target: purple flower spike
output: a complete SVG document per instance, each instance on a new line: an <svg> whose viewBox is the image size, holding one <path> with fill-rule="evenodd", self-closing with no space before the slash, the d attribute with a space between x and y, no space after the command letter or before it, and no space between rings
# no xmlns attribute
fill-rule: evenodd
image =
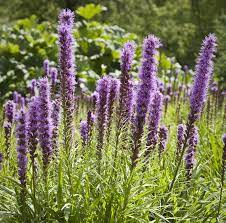
<svg viewBox="0 0 226 223"><path fill-rule="evenodd" d="M52 153L52 127L53 129L51 116L52 106L50 100L50 89L47 77L43 78L39 81L40 86L39 87L39 127L39 140L43 155L43 163L44 171L48 165L49 164Z"/></svg>
<svg viewBox="0 0 226 223"><path fill-rule="evenodd" d="M158 137L158 129L161 117L163 101L163 95L158 91L156 91L153 96L152 101L150 105L150 108L148 122L148 130L147 145L147 149L145 155L146 157L149 156L150 152L153 151L157 143Z"/></svg>
<svg viewBox="0 0 226 223"><path fill-rule="evenodd" d="M186 126L183 124L179 124L177 128L177 146L176 155L177 159L178 159L181 153L185 138L185 136Z"/></svg>
<svg viewBox="0 0 226 223"><path fill-rule="evenodd" d="M39 113L39 104L38 97L33 97L32 99L31 97L31 102L30 102L28 107L27 122L27 136L28 148L30 155L33 167L35 167L35 163L36 151L38 143L38 135Z"/></svg>
<svg viewBox="0 0 226 223"><path fill-rule="evenodd" d="M106 116L107 104L107 100L109 92L110 82L109 84L109 79L108 77L104 77L98 81L97 86L97 92L99 96L98 96L96 112L96 117L97 115L96 122L97 120L98 137L97 154L99 158L100 160L102 156L102 149L104 141L104 138L106 126Z"/></svg>
<svg viewBox="0 0 226 223"><path fill-rule="evenodd" d="M75 69L74 46L74 40L72 32L73 24L74 20L74 16L73 12L68 9L61 11L59 18L58 34L59 50L59 62L60 66L59 71L61 86L61 93L63 113L63 118L65 121L64 129L65 135L64 140L65 148L68 154L71 146L72 148L73 128L73 122L75 107L75 94L74 96L76 80L75 79Z"/></svg>
<svg viewBox="0 0 226 223"><path fill-rule="evenodd" d="M190 180L191 179L192 171L195 161L195 157L196 147L198 143L199 138L198 133L198 129L194 125L190 131L188 142L188 146L187 151L185 157L185 161L186 175L188 180Z"/></svg>
<svg viewBox="0 0 226 223"><path fill-rule="evenodd" d="M161 126L159 130L159 157L161 157L162 153L165 151L168 137L168 128L164 126Z"/></svg>
<svg viewBox="0 0 226 223"><path fill-rule="evenodd" d="M36 79L32 79L29 85L29 87L30 97L36 96L35 95L35 93L36 81L37 83Z"/></svg>
<svg viewBox="0 0 226 223"><path fill-rule="evenodd" d="M49 72L50 68L49 61L48 59L45 59L43 63L44 75L48 77L49 77Z"/></svg>
<svg viewBox="0 0 226 223"><path fill-rule="evenodd" d="M109 83L110 87L109 88L109 92L107 100L106 117L106 129L108 129L108 136L110 135L110 131L111 121L114 110L114 104L115 104L118 97L119 91L119 86L120 84L118 80L117 79L109 78Z"/></svg>
<svg viewBox="0 0 226 223"><path fill-rule="evenodd" d="M16 129L17 147L17 154L18 166L18 170L19 180L22 187L25 188L26 186L26 180L27 162L27 156L28 148L27 150L26 132L27 126L25 110L21 109L18 114L17 119Z"/></svg>
<svg viewBox="0 0 226 223"><path fill-rule="evenodd" d="M16 104L12 101L7 101L5 105L4 106L4 122L3 124L5 136L6 154L6 158L10 157L9 156L10 150L10 141L12 129L12 126L14 121L16 108Z"/></svg>
<svg viewBox="0 0 226 223"><path fill-rule="evenodd" d="M140 141L143 133L143 128L145 123L145 119L149 104L151 94L151 90L152 91L156 89L156 75L158 62L156 58L157 53L157 49L161 46L160 40L156 37L154 35L150 35L144 40L143 47L143 54L142 65L141 67L139 76L141 80L137 94L136 109L136 115L134 120L135 122L135 127L133 135L134 143L132 159L132 166L135 167L136 165L139 154Z"/></svg>
<svg viewBox="0 0 226 223"><path fill-rule="evenodd" d="M88 133L89 135L88 130L88 125L87 121L81 121L80 124L80 134L83 141L83 145L84 147L87 143L88 139Z"/></svg>
<svg viewBox="0 0 226 223"><path fill-rule="evenodd" d="M92 106L94 111L95 111L98 98L98 94L95 90L91 96L92 98Z"/></svg>
<svg viewBox="0 0 226 223"><path fill-rule="evenodd" d="M216 48L217 44L216 42L217 40L214 34L209 34L204 40L202 46L197 63L195 70L195 74L193 87L191 91L190 102L190 113L189 118L192 123L193 123L200 118L200 115L203 107L206 100L209 84L210 81L213 73L213 59L215 56Z"/></svg>
<svg viewBox="0 0 226 223"><path fill-rule="evenodd" d="M73 27L74 21L74 13L69 9L65 9L63 10L62 10L59 16L59 24L61 25L70 26L68 27Z"/></svg>
<svg viewBox="0 0 226 223"><path fill-rule="evenodd" d="M121 53L121 69L120 84L119 103L119 115L122 122L122 126L131 116L133 99L133 86L131 77L130 72L132 66L132 62L134 57L135 51L135 43L133 42L127 42L124 46Z"/></svg>
<svg viewBox="0 0 226 223"><path fill-rule="evenodd" d="M54 88L57 82L57 77L58 73L56 68L55 67L51 67L50 70L51 85L51 88Z"/></svg>

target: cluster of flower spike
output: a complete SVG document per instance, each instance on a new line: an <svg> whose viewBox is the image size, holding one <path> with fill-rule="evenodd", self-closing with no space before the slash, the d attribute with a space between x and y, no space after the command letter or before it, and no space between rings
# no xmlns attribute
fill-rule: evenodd
<svg viewBox="0 0 226 223"><path fill-rule="evenodd" d="M124 45L121 55L121 72L120 81L109 76L105 76L98 81L96 92L91 96L92 100L92 107L88 113L86 120L80 122L80 133L84 148L90 143L92 136L92 129L96 127L97 139L97 157L101 159L104 146L110 134L114 114L116 114L118 123L117 128L121 128L127 123L132 126L131 136L132 140L132 151L131 164L134 169L136 165L143 145L145 149L144 156L148 157L157 144L159 145L159 157L165 151L168 135L168 130L164 125L160 126L164 100L166 105L175 94L174 83L169 85L164 90L164 84L157 77L157 70L158 62L157 57L158 53L157 49L161 46L160 40L153 35L149 35L144 41L141 65L139 72L139 77L140 81L138 86L133 86L131 75L132 63L135 51L135 43L129 42ZM73 124L76 98L75 95L75 79L74 42L72 31L74 20L74 13L67 9L61 12L59 18L58 34L59 54L59 70L50 67L51 63L46 59L43 64L44 72L44 77L39 80L32 80L29 87L29 98L25 99L19 94L14 94L14 101L9 101L5 106L5 121L4 125L6 138L10 137L16 108L17 110L16 135L17 141L18 163L18 172L21 185L26 186L26 172L29 152L33 166L35 167L35 159L37 155L37 148L41 147L43 166L45 172L50 162L53 154L58 155L59 125L62 117L64 142L65 150L72 148L73 134ZM190 112L187 126L179 125L177 135L178 140L177 147L177 156L182 155L187 142L188 146L185 158L187 174L188 178L190 179L194 161L195 150L198 142L198 131L194 124L199 118L206 99L209 84L213 70L213 60L216 49L216 39L214 35L209 35L204 41L196 67L194 84L190 93ZM57 83L60 85L60 93L58 92ZM177 93L175 98L179 98L181 94ZM0 166L2 161L2 154L0 154ZM166 97L162 96L166 91ZM186 89L184 86L180 89ZM62 116L60 114L62 107ZM5 144L9 147L9 143Z"/></svg>

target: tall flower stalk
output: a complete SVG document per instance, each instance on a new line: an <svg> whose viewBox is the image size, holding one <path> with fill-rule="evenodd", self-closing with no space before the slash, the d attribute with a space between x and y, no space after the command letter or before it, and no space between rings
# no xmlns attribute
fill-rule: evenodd
<svg viewBox="0 0 226 223"><path fill-rule="evenodd" d="M111 124L114 112L114 109L116 106L117 101L119 92L119 81L117 79L111 78L109 80L109 92L107 100L106 120L107 137L106 141L109 141L109 137L111 133Z"/></svg>
<svg viewBox="0 0 226 223"><path fill-rule="evenodd" d="M99 160L101 159L102 155L102 150L104 142L104 138L106 129L106 113L108 108L107 107L107 100L109 93L109 83L110 85L109 79L108 77L104 77L98 81L97 88L98 97L97 101L96 112L96 118L98 134L97 139L97 155Z"/></svg>
<svg viewBox="0 0 226 223"><path fill-rule="evenodd" d="M158 91L156 91L153 96L150 104L150 108L148 120L148 132L146 149L145 154L145 155L146 162L149 157L152 150L153 151L157 143L158 139L158 129L161 118L162 108L163 102L163 98L162 94Z"/></svg>
<svg viewBox="0 0 226 223"><path fill-rule="evenodd" d="M36 153L38 142L38 138L39 116L39 104L38 97L33 97L30 102L29 104L27 118L27 142L28 150L30 155L32 170L32 182L33 190L34 200L35 202L36 192L36 173L37 169L36 162L37 153ZM35 207L36 207L35 203L34 206Z"/></svg>
<svg viewBox="0 0 226 223"><path fill-rule="evenodd" d="M10 158L9 157L10 152L11 138L12 128L15 116L16 108L16 104L12 101L7 101L5 105L4 106L4 122L3 124L5 136L5 141L6 151L5 149L6 159Z"/></svg>
<svg viewBox="0 0 226 223"><path fill-rule="evenodd" d="M168 128L165 126L161 126L159 129L159 157L160 159L162 155L166 148L168 136Z"/></svg>
<svg viewBox="0 0 226 223"><path fill-rule="evenodd" d="M132 110L133 94L133 89L132 78L130 72L130 71L132 67L132 62L134 57L135 51L135 43L133 42L127 42L124 46L121 53L121 71L120 80L119 99L119 103L118 114L119 124L118 128L121 128L121 125L125 125L123 124L130 118Z"/></svg>
<svg viewBox="0 0 226 223"><path fill-rule="evenodd" d="M190 135L191 130L194 128L194 123L199 120L201 113L202 110L206 100L210 81L213 73L213 60L215 56L216 48L216 42L217 40L214 34L209 34L204 40L202 44L201 50L199 56L195 70L194 82L191 93L190 100L190 112L188 118L186 129L184 144L181 153L176 169L174 173L173 179L170 185L169 190L170 191L172 190L183 158L185 151L187 147L187 143Z"/></svg>
<svg viewBox="0 0 226 223"><path fill-rule="evenodd" d="M42 151L43 171L43 177L45 188L46 207L48 207L49 200L48 181L48 169L49 165L52 155L53 152L52 147L52 133L53 135L52 129L53 129L51 116L52 106L50 99L50 88L47 76L46 78L42 78L39 82L39 104L38 102L39 110L39 122L38 131L39 143ZM48 213L47 214L47 219L46 219L48 222Z"/></svg>
<svg viewBox="0 0 226 223"><path fill-rule="evenodd" d="M24 199L25 192L26 186L26 182L27 164L28 160L27 159L27 151L28 153L27 144L27 139L26 135L27 131L27 123L25 111L22 109L18 112L16 125L17 151L18 170L18 174L21 187L21 199L25 200Z"/></svg>
<svg viewBox="0 0 226 223"><path fill-rule="evenodd" d="M156 75L158 62L156 57L157 55L157 50L161 45L160 40L153 35L149 35L144 41L143 46L143 52L142 65L140 71L139 78L140 76L140 82L139 89L137 93L136 108L136 114L134 120L135 124L134 122L133 141L134 145L132 149L132 158L131 156L132 164L132 169L136 166L139 155L139 151L141 144L141 139L145 122L146 115L148 108L152 91L156 90Z"/></svg>
<svg viewBox="0 0 226 223"><path fill-rule="evenodd" d="M177 128L177 142L176 157L177 162L179 158L181 153L184 141L186 126L183 124L179 124Z"/></svg>
<svg viewBox="0 0 226 223"><path fill-rule="evenodd" d="M186 176L188 181L191 179L193 167L195 162L195 159L196 147L198 143L199 138L198 134L198 130L195 126L191 129L188 141L188 148L186 152L185 161Z"/></svg>
<svg viewBox="0 0 226 223"><path fill-rule="evenodd" d="M74 21L74 13L67 8L60 13L59 18L58 34L59 50L59 68L61 87L61 95L63 112L64 138L64 146L67 154L69 157L70 148L72 148L74 123L73 121L75 109L75 94L74 96L75 88L75 70L74 47L74 39L72 34Z"/></svg>

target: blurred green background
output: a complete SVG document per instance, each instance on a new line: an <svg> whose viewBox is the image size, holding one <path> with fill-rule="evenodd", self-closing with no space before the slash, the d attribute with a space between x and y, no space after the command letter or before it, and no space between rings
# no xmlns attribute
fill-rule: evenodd
<svg viewBox="0 0 226 223"><path fill-rule="evenodd" d="M42 74L42 61L47 58L52 61L53 67L57 62L57 17L61 8L69 8L76 11L76 22L74 34L76 39L76 52L77 68L80 80L80 85L85 89L93 90L95 87L95 82L102 74L114 72L116 76L120 66L119 60L120 56L120 49L125 41L129 40L133 40L138 43L140 48L143 38L150 33L152 33L160 37L164 45L162 51L161 72L168 69L172 69L173 65L177 69L179 63L182 67L187 64L193 70L196 57L197 57L202 39L209 33L216 33L219 45L215 66L215 77L221 84L225 84L226 76L226 0L220 0L107 0L36 0L32 1L28 0L0 0L0 88L1 100L9 96L15 89L24 92L29 80L37 77ZM139 61L140 49L138 49L134 69L136 72ZM176 60L168 59L168 58L176 57Z"/></svg>

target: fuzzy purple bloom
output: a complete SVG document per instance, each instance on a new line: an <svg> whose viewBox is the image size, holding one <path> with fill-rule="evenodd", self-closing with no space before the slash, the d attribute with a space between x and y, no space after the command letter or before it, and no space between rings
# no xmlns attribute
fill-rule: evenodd
<svg viewBox="0 0 226 223"><path fill-rule="evenodd" d="M18 93L19 92L15 91L13 93L13 101L16 105L18 102Z"/></svg>
<svg viewBox="0 0 226 223"><path fill-rule="evenodd" d="M18 114L17 118L16 131L17 147L17 151L18 169L18 174L20 183L22 187L26 187L26 180L27 162L28 162L27 157L27 151L28 153L27 144L27 140L26 136L27 124L25 111L22 109L21 109Z"/></svg>
<svg viewBox="0 0 226 223"><path fill-rule="evenodd" d="M97 150L97 154L101 159L102 154L102 150L104 139L105 132L106 128L106 120L107 104L107 100L109 92L110 82L109 84L109 79L108 77L104 77L98 81L97 85L97 89L98 97L96 109L96 117L98 133L98 141Z"/></svg>
<svg viewBox="0 0 226 223"><path fill-rule="evenodd" d="M4 122L3 124L5 136L6 154L6 158L10 157L9 156L10 150L10 141L12 129L13 121L14 123L16 109L16 105L13 101L9 100L9 102L8 100L4 106Z"/></svg>
<svg viewBox="0 0 226 223"><path fill-rule="evenodd" d="M121 53L121 73L120 80L119 107L118 114L122 120L122 124L128 120L130 118L132 110L133 98L133 86L131 77L130 72L132 66L132 62L134 57L135 51L135 43L133 42L127 42L124 46Z"/></svg>
<svg viewBox="0 0 226 223"><path fill-rule="evenodd" d="M37 148L38 142L38 138L39 112L39 104L38 97L33 97L32 99L31 97L31 102L30 102L28 107L27 122L27 138L28 148L32 162L33 168L35 165L36 150Z"/></svg>
<svg viewBox="0 0 226 223"><path fill-rule="evenodd" d="M181 153L185 138L185 136L186 126L183 124L179 124L177 128L177 146L176 155L177 159L178 159Z"/></svg>
<svg viewBox="0 0 226 223"><path fill-rule="evenodd" d="M40 146L42 150L43 157L43 165L44 169L46 168L50 161L51 156L53 151L52 150L52 128L53 128L52 124L51 113L52 109L52 105L50 101L50 89L49 85L48 80L47 78L42 78L39 83L40 84L39 89L39 117L38 115L39 121L39 130L38 128L39 134L39 138Z"/></svg>
<svg viewBox="0 0 226 223"><path fill-rule="evenodd" d="M50 70L51 85L51 88L54 88L57 82L57 78L58 74L57 69L55 67L51 67Z"/></svg>
<svg viewBox="0 0 226 223"><path fill-rule="evenodd" d="M207 97L208 88L213 72L213 58L215 57L216 47L217 46L216 42L217 40L214 34L209 34L204 40L202 46L197 63L195 70L195 74L193 87L191 91L190 102L190 113L189 118L192 123L193 123L200 118L200 115Z"/></svg>
<svg viewBox="0 0 226 223"><path fill-rule="evenodd" d="M168 128L165 126L161 126L159 130L159 157L161 157L162 153L165 151L168 137Z"/></svg>
<svg viewBox="0 0 226 223"><path fill-rule="evenodd" d="M70 26L68 27L72 28L73 27L74 21L74 13L69 9L63 9L60 14L59 17L59 21L60 25Z"/></svg>
<svg viewBox="0 0 226 223"><path fill-rule="evenodd" d="M92 100L91 98L92 102L92 106L94 111L96 110L96 106L98 98L98 94L95 90L91 96Z"/></svg>
<svg viewBox="0 0 226 223"><path fill-rule="evenodd" d="M49 77L50 66L48 58L47 60L46 58L43 62L43 64L44 76Z"/></svg>
<svg viewBox="0 0 226 223"><path fill-rule="evenodd" d="M30 82L28 89L29 89L30 97L36 96L35 95L35 91L36 83L37 83L36 79L32 79Z"/></svg>
<svg viewBox="0 0 226 223"><path fill-rule="evenodd" d="M58 39L59 45L59 61L60 67L59 67L61 87L61 96L62 100L63 116L65 121L65 125L64 127L65 131L65 135L64 140L66 150L71 146L73 135L73 116L75 109L75 83L76 85L75 76L75 69L74 46L74 40L73 36L72 31L74 20L74 16L73 12L68 9L61 11L59 18L58 35L59 41Z"/></svg>
<svg viewBox="0 0 226 223"><path fill-rule="evenodd" d="M148 156L152 149L153 150L154 150L156 143L157 145L158 135L158 129L161 117L163 101L163 95L158 91L156 91L153 96L150 106L150 108L148 120L148 127L147 146L147 154Z"/></svg>
<svg viewBox="0 0 226 223"><path fill-rule="evenodd" d="M87 121L81 121L80 124L80 134L83 141L83 142L84 147L87 143L88 139L88 133L89 135L88 129L88 125Z"/></svg>
<svg viewBox="0 0 226 223"><path fill-rule="evenodd" d="M110 135L110 129L111 121L114 110L114 104L115 104L118 97L119 92L119 88L120 84L118 80L113 78L109 78L109 93L107 99L106 117L106 127L108 130L108 135Z"/></svg>
<svg viewBox="0 0 226 223"><path fill-rule="evenodd" d="M56 99L52 102L52 111L51 115L53 127L52 138L52 148L55 155L59 154L58 153L58 144L59 132L60 116L60 109L61 107L60 100Z"/></svg>
<svg viewBox="0 0 226 223"><path fill-rule="evenodd" d="M159 92L163 94L165 89L164 87L164 83L159 79L157 79L157 85L159 91L161 91Z"/></svg>
<svg viewBox="0 0 226 223"><path fill-rule="evenodd" d="M156 48L160 48L161 44L159 39L153 35L149 35L144 41L143 46L143 52L142 65L141 67L139 76L141 81L139 87L139 89L137 95L136 107L135 126L133 135L134 143L132 159L132 166L134 167L136 164L139 153L140 142L143 132L143 128L145 123L145 119L149 104L151 94L151 90L152 91L156 89L156 75L158 62L156 58L157 52Z"/></svg>
<svg viewBox="0 0 226 223"><path fill-rule="evenodd" d="M195 157L196 147L198 143L199 140L198 131L197 127L193 126L192 126L191 130L190 130L188 142L188 146L185 157L185 164L186 174L188 181L191 177L192 173L192 171L195 161Z"/></svg>

